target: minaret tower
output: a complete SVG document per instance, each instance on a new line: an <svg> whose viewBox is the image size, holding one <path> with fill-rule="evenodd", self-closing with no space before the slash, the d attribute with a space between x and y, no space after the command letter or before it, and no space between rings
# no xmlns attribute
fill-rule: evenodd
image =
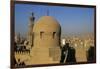
<svg viewBox="0 0 100 69"><path fill-rule="evenodd" d="M33 37L34 39L32 31L33 29L35 17L34 18L34 13L31 13L31 15L29 19L29 26L28 24L29 27L28 32L28 36L29 46L31 46L32 48L33 44Z"/></svg>

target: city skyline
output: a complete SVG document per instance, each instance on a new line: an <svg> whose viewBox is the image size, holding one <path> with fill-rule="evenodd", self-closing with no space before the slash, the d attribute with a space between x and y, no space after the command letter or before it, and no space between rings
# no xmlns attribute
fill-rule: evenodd
<svg viewBox="0 0 100 69"><path fill-rule="evenodd" d="M54 18L60 23L62 31L62 35L74 34L89 33L94 33L94 8L90 8L76 7L70 7L60 6L56 6L40 5L36 5L32 4L34 5L30 4L32 5L28 4L15 4L15 31L16 33L20 32L22 36L23 35L27 35L29 20L30 15L31 17L31 12L33 12L35 17L35 21L34 24L40 17L48 15L53 17Z"/></svg>

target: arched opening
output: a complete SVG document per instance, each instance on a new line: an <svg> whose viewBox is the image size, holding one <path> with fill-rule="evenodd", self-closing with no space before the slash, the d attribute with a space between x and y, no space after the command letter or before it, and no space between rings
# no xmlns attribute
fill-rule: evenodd
<svg viewBox="0 0 100 69"><path fill-rule="evenodd" d="M44 32L42 30L40 33L40 38L42 39Z"/></svg>
<svg viewBox="0 0 100 69"><path fill-rule="evenodd" d="M53 32L53 40L55 38L56 34L56 32Z"/></svg>

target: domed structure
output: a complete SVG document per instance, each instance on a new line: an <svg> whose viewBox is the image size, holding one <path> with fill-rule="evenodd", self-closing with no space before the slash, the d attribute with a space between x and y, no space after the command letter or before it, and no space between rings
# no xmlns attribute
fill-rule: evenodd
<svg viewBox="0 0 100 69"><path fill-rule="evenodd" d="M34 26L33 32L38 32L42 31L49 32L56 31L58 34L60 31L60 25L57 21L57 19L56 21L53 17L49 16L44 16L42 17L38 20Z"/></svg>
<svg viewBox="0 0 100 69"><path fill-rule="evenodd" d="M60 59L60 53L61 55L60 48L60 41L61 29L60 25L57 21L57 19L56 21L53 17L49 16L44 16L42 17L34 24L33 31L34 38L33 43L34 44L31 51L31 57L32 57L30 61L31 62L33 63L31 64L40 64L55 63L59 63Z"/></svg>
<svg viewBox="0 0 100 69"><path fill-rule="evenodd" d="M40 18L35 24L33 29L34 37L34 44L33 42L34 46L38 46L37 47L39 46L46 47L56 46L59 46L60 41L60 37L61 29L60 25L57 21L57 19L56 21L53 17L49 16L44 16Z"/></svg>

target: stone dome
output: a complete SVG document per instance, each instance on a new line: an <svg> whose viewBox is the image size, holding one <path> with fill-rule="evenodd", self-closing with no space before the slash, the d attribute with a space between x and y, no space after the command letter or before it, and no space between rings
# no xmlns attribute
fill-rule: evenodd
<svg viewBox="0 0 100 69"><path fill-rule="evenodd" d="M44 16L42 17L35 23L33 28L33 32L41 32L39 31L51 32L55 31L55 32L59 33L61 28L60 25L57 20L50 16Z"/></svg>
<svg viewBox="0 0 100 69"><path fill-rule="evenodd" d="M33 30L33 46L31 52L32 56L33 54L32 58L32 62L35 64L45 64L49 63L47 64L55 63L59 63L60 59L60 57L59 57L61 53L60 48L60 41L61 29L60 25L57 21L57 19L56 21L53 17L49 16L45 16L41 17L34 25ZM41 59L40 57L41 55ZM55 59L56 57L56 61Z"/></svg>

